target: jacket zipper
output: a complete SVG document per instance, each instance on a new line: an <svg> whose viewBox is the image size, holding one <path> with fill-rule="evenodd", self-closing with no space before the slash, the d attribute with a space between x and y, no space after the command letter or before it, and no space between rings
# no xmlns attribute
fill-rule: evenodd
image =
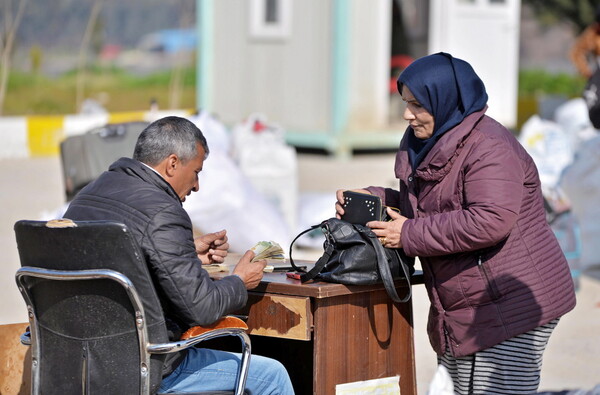
<svg viewBox="0 0 600 395"><path fill-rule="evenodd" d="M483 262L480 254L478 257L478 265L483 274L485 278L486 284L492 296L493 300L497 300L500 297L499 292L498 293L495 286L491 280L491 276L486 265L485 266Z"/></svg>

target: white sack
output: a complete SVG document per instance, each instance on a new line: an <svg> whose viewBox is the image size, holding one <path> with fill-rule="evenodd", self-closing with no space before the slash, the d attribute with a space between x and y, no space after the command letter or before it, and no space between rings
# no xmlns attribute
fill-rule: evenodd
<svg viewBox="0 0 600 395"><path fill-rule="evenodd" d="M553 115L556 122L570 138L573 152L576 152L584 142L598 135L589 118L587 106L583 98L576 98L568 101L558 107Z"/></svg>
<svg viewBox="0 0 600 395"><path fill-rule="evenodd" d="M210 152L199 178L199 191L188 196L183 206L189 214L194 226L203 233L208 233L226 229L231 251L241 253L250 248L258 241L271 240L278 242L286 252L289 246L290 234L283 217L272 203L259 193L228 153L230 145L229 135L224 126L214 118L203 112L199 116L190 118L201 129L207 140Z"/></svg>
<svg viewBox="0 0 600 395"><path fill-rule="evenodd" d="M232 133L233 144L232 148L233 156L243 173L260 193L277 208L285 220L290 232L296 228L298 212L298 197L297 155L294 148L286 144L284 130L277 125L268 123L262 114L252 114L245 120L234 127Z"/></svg>
<svg viewBox="0 0 600 395"><path fill-rule="evenodd" d="M600 135L584 143L577 153L572 164L565 169L560 180L560 187L566 194L571 204L571 210L578 220L581 233L582 245L582 251L580 263L583 269L600 263L600 208Z"/></svg>
<svg viewBox="0 0 600 395"><path fill-rule="evenodd" d="M566 166L570 164L573 158L573 152L572 141L569 135L562 129L560 125L554 122L541 119L538 115L533 115L523 124L519 138L520 142L533 159L538 169L542 186L544 188L551 189L556 187L562 172Z"/></svg>

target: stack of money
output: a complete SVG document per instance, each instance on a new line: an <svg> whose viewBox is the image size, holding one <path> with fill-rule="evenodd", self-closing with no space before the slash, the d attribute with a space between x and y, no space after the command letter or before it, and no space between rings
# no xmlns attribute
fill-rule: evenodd
<svg viewBox="0 0 600 395"><path fill-rule="evenodd" d="M262 270L265 272L271 272L275 270L276 263L285 263L285 257L282 247L277 243L273 241L260 241L256 245L250 249L256 254L252 261L253 262L264 259L267 260L267 266ZM210 273L226 272L232 269L237 261L234 254L232 257L233 260L228 263L216 263L204 265L202 267Z"/></svg>
<svg viewBox="0 0 600 395"><path fill-rule="evenodd" d="M277 261L285 261L284 253L282 247L277 243L273 241L260 241L253 247L250 249L256 254L252 261L255 261L265 259L268 261L274 260Z"/></svg>

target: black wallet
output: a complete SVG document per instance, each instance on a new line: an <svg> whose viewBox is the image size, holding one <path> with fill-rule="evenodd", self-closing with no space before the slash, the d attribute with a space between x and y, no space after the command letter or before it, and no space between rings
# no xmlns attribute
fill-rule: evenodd
<svg viewBox="0 0 600 395"><path fill-rule="evenodd" d="M344 197L344 215L340 218L347 222L354 224L366 225L367 222L374 221L391 221L392 219L385 209L390 208L399 214L400 212L397 208L383 205L381 199L375 195L360 193L348 190L343 193Z"/></svg>
<svg viewBox="0 0 600 395"><path fill-rule="evenodd" d="M343 206L344 210L344 214L341 219L350 223L364 225L368 222L373 221L381 221L382 217L382 209L385 210L382 205L381 199L378 196L350 191L344 191L344 202Z"/></svg>

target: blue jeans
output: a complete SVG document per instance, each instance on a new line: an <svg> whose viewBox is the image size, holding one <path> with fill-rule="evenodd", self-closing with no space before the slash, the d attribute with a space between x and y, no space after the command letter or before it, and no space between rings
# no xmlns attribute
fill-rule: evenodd
<svg viewBox="0 0 600 395"><path fill-rule="evenodd" d="M214 391L233 391L241 357L241 354L201 348L190 348L185 358L181 363L170 375L163 379L158 393ZM251 355L246 387L247 395L283 395L294 394L291 382L285 367L279 361L257 355Z"/></svg>

